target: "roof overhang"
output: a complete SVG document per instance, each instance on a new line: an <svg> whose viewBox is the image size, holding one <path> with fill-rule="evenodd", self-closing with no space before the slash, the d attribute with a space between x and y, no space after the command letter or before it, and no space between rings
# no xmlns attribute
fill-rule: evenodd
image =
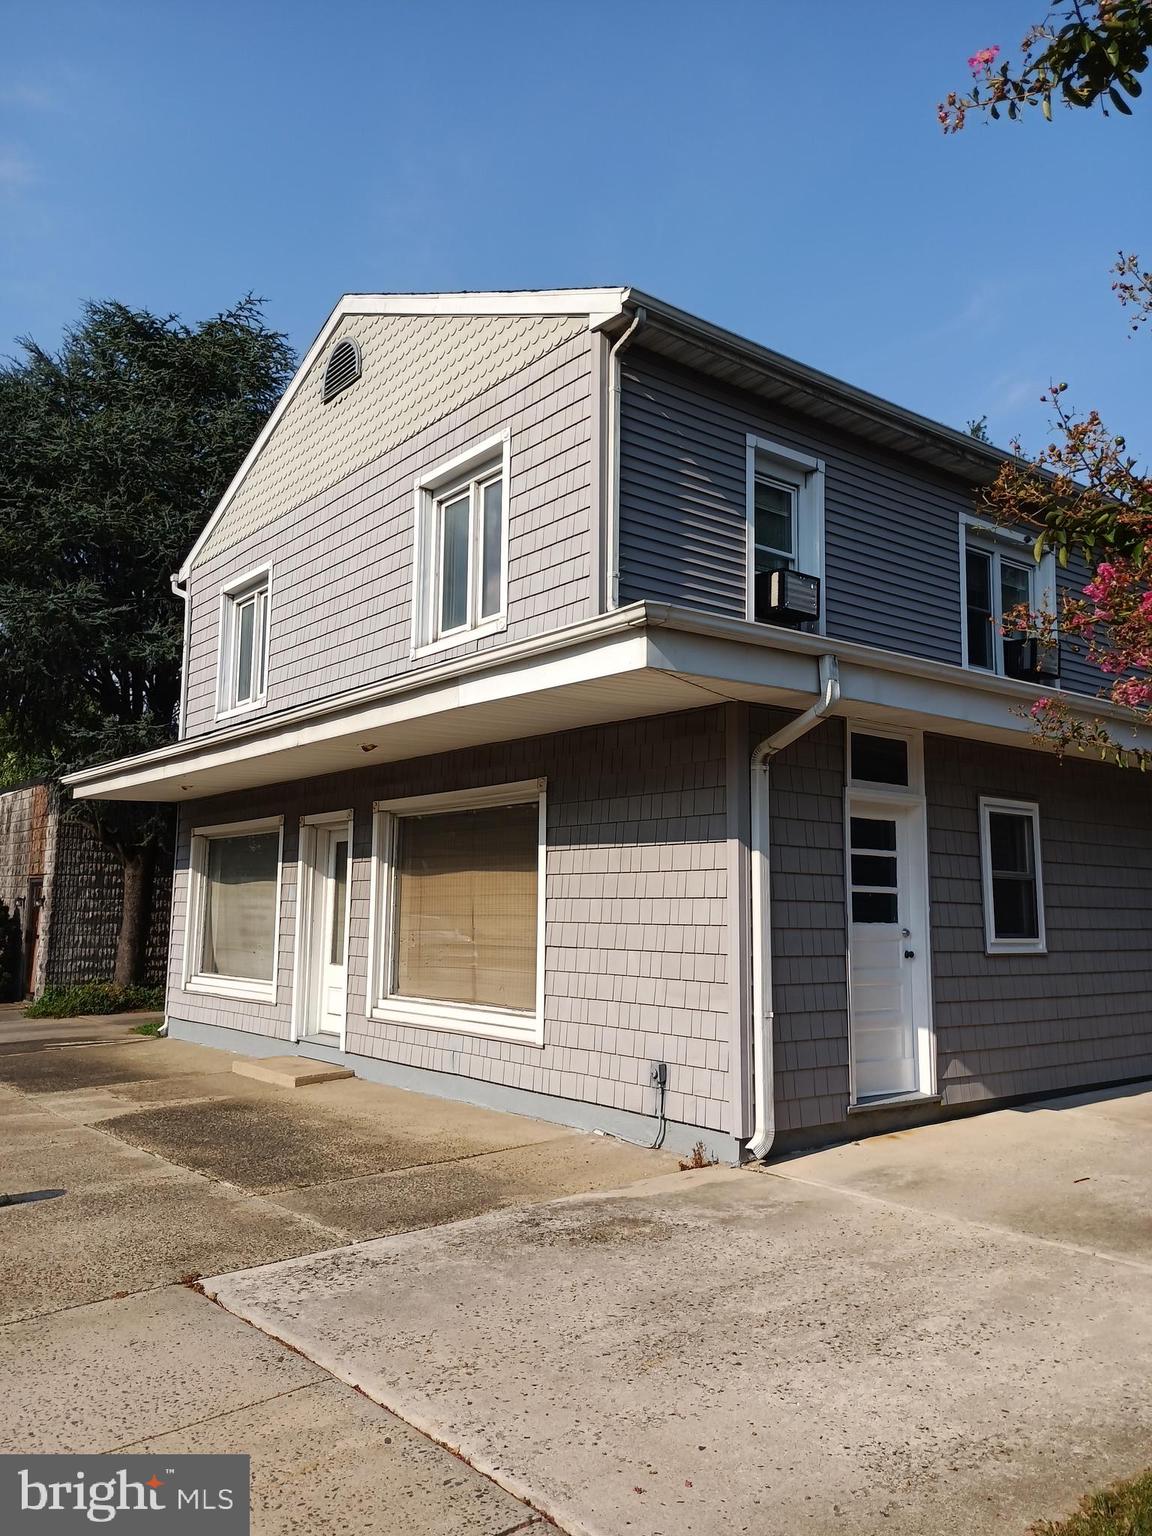
<svg viewBox="0 0 1152 1536"><path fill-rule="evenodd" d="M733 388L753 393L812 418L818 419L893 452L906 455L978 485L991 482L1010 453L842 381L634 289L628 289L622 315L605 321L604 328L613 333L628 324L640 308L645 320L632 342L687 368L712 377Z"/></svg>
<svg viewBox="0 0 1152 1536"><path fill-rule="evenodd" d="M835 653L841 669L840 715L1018 746L1039 746L1026 712L1040 692L1029 685L867 647L659 605L641 603L527 642L411 674L316 705L300 708L71 775L66 780L78 798L157 802L191 800L499 742L737 700L802 709L819 693L818 657ZM1152 747L1152 732L1137 727L1136 717L1105 708L1102 702L1064 694L1083 714L1109 714L1136 746Z"/></svg>

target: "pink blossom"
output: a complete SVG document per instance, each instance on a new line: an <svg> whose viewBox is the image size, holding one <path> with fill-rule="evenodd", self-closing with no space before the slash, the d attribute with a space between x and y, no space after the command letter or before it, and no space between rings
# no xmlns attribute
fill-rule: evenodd
<svg viewBox="0 0 1152 1536"><path fill-rule="evenodd" d="M1143 619L1152 619L1152 592L1148 592L1143 595L1140 602L1140 614Z"/></svg>
<svg viewBox="0 0 1152 1536"><path fill-rule="evenodd" d="M1040 719L1043 715L1051 706L1053 701L1047 697L1043 697L1036 700L1030 708L1030 713L1035 719Z"/></svg>
<svg viewBox="0 0 1152 1536"><path fill-rule="evenodd" d="M978 75L982 69L990 67L1000 52L999 46L991 46L978 51L968 58L968 64L974 76Z"/></svg>
<svg viewBox="0 0 1152 1536"><path fill-rule="evenodd" d="M1139 708L1148 704L1152 699L1152 683L1134 679L1115 684L1112 691L1114 702L1133 708Z"/></svg>

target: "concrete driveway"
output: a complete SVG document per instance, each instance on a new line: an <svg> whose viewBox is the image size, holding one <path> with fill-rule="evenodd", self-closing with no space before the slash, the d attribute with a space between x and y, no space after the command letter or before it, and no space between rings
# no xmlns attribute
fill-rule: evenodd
<svg viewBox="0 0 1152 1536"><path fill-rule="evenodd" d="M603 1536L763 1536L1023 1532L1033 1520L1067 1513L1084 1492L1152 1463L1152 1092L1121 1091L973 1118L797 1157L764 1171L705 1170L361 1244L205 1282L210 1295L452 1448L570 1532Z"/></svg>
<svg viewBox="0 0 1152 1536"><path fill-rule="evenodd" d="M254 1533L268 1536L298 1532L433 1536L504 1536L543 1523L532 1509L320 1367L210 1303L191 1283L203 1271L264 1264L381 1232L394 1232L581 1190L611 1187L676 1165L673 1159L560 1128L347 1080L289 1092L235 1076L227 1053L131 1035L131 1020L33 1026L8 1018L0 1045L0 1193L43 1197L0 1206L0 1451L238 1451L252 1454Z"/></svg>

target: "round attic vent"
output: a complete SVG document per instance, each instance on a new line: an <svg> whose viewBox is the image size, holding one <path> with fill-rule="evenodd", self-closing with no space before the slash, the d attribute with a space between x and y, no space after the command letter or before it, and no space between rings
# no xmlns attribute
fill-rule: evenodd
<svg viewBox="0 0 1152 1536"><path fill-rule="evenodd" d="M324 372L322 391L322 402L327 403L355 381L361 374L361 354L359 345L353 338L342 338L332 347Z"/></svg>

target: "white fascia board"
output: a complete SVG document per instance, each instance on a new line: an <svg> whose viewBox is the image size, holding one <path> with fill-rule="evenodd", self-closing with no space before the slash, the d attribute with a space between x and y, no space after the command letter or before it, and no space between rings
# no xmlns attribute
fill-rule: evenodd
<svg viewBox="0 0 1152 1536"><path fill-rule="evenodd" d="M195 798L216 792L196 785L197 774L234 765L279 764L270 777L263 767L251 777L254 784L309 776L309 772L293 773L293 755L330 746L349 753L344 770L423 753L406 748L404 727L415 728L431 718L462 720L471 713L494 719L501 703L533 700L513 734L534 735L547 711L542 696L555 704L552 729L560 730L575 722L565 718L564 694L571 690L626 682L645 671L649 654L643 629L611 634L566 653L546 653L472 677L446 677L436 685L414 686L411 678L390 697L301 722L222 740L210 736L180 743L181 750L125 760L69 777L76 798ZM678 683L669 703L654 697L652 708L689 707L693 700L690 686ZM630 704L615 715L645 714L640 695L630 696ZM370 755L379 741L391 748L377 757ZM172 786L185 784L189 791L171 795Z"/></svg>
<svg viewBox="0 0 1152 1536"><path fill-rule="evenodd" d="M188 781L209 770L262 764L251 783L286 782L321 770L307 765L317 750L361 751L359 744L385 740L392 753L342 759L342 770L453 747L421 745L420 723L474 720L471 739L459 738L458 747L561 730L597 719L629 718L734 699L803 709L819 691L819 656L831 653L839 658L842 695L836 714L1027 747L1041 746L1026 709L1042 693L1030 685L870 647L640 602L546 636L430 668L331 700L67 776L77 798L194 798L217 791ZM1088 696L1061 694L1083 717L1111 716L1118 731L1131 731L1130 745L1152 747L1152 733L1134 716ZM586 700L600 691L589 712Z"/></svg>
<svg viewBox="0 0 1152 1536"><path fill-rule="evenodd" d="M419 294L345 294L333 308L184 561L174 579L184 583L208 537L231 502L301 385L336 329L350 316L374 315L517 316L587 315L590 329L597 329L618 316L630 290L620 287L601 288Z"/></svg>

